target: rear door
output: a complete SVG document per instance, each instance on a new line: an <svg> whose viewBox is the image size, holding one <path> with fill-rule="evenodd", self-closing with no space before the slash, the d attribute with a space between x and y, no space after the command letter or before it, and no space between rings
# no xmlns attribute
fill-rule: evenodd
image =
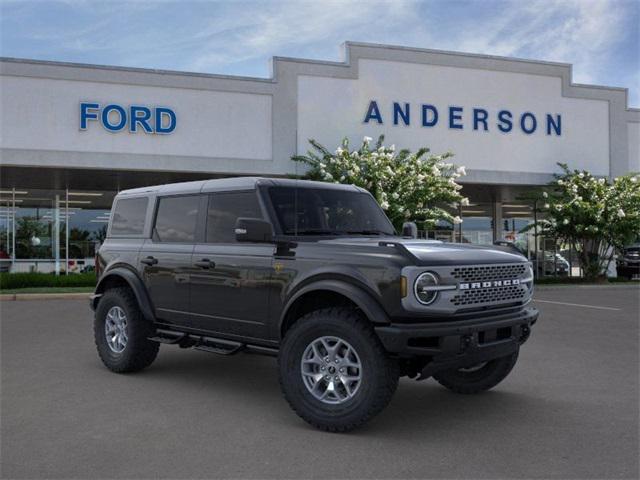
<svg viewBox="0 0 640 480"><path fill-rule="evenodd" d="M269 294L272 288L272 265L275 248L274 244L235 242L235 224L238 217L265 218L255 190L213 193L208 195L205 237L205 242L196 245L192 258L192 264L198 268L191 277L191 301L192 323L194 327L212 332L263 339L267 337L268 307Z"/></svg>
<svg viewBox="0 0 640 480"><path fill-rule="evenodd" d="M141 271L157 317L161 322L182 325L189 325L190 274L192 270L191 261L197 234L197 222L201 195L175 195L175 196L158 197L151 239L147 239L141 250L139 258Z"/></svg>

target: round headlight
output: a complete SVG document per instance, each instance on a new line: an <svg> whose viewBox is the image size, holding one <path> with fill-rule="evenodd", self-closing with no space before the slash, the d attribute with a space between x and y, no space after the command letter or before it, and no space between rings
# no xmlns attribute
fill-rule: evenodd
<svg viewBox="0 0 640 480"><path fill-rule="evenodd" d="M416 280L414 286L414 292L417 299L422 305L428 305L434 302L438 295L438 290L432 287L438 286L438 278L433 274L429 272L424 272Z"/></svg>

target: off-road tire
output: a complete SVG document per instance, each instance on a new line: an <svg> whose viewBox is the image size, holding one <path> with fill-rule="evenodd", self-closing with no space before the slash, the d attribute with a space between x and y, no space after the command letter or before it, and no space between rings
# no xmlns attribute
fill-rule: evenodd
<svg viewBox="0 0 640 480"><path fill-rule="evenodd" d="M302 317L287 331L280 348L278 360L280 385L285 398L291 407L300 417L313 426L319 429L332 432L346 432L364 424L385 408L390 401L398 385L399 375L398 363L388 356L368 321L356 310L349 308L328 308L311 312ZM360 386L352 398L341 404L333 405L323 403L312 395L303 382L300 365L304 351L311 342L322 336L336 336L346 341L358 352L362 365L362 378Z"/></svg>
<svg viewBox="0 0 640 480"><path fill-rule="evenodd" d="M433 375L436 381L448 389L456 393L465 394L473 394L482 392L493 388L506 378L513 368L518 358L519 350L512 354L489 361L481 369L474 371L450 370L440 372Z"/></svg>
<svg viewBox="0 0 640 480"><path fill-rule="evenodd" d="M121 287L107 290L100 299L94 316L94 337L97 350L100 357L105 366L116 373L127 373L141 370L149 366L156 358L159 348L159 344L148 339L154 332L153 326L142 314L133 293L129 288ZM125 311L127 319L128 340L123 351L119 353L113 352L108 345L105 333L105 322L108 311L114 306L118 306Z"/></svg>

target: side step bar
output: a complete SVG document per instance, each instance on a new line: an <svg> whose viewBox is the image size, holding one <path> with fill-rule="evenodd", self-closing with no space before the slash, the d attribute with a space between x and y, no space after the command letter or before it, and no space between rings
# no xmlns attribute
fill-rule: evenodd
<svg viewBox="0 0 640 480"><path fill-rule="evenodd" d="M244 349L245 345L239 342L210 337L198 337L194 335L189 335L189 337L197 342L194 346L194 349L224 355L232 355Z"/></svg>
<svg viewBox="0 0 640 480"><path fill-rule="evenodd" d="M156 329L156 335L152 337L148 337L148 340L166 344L177 344L189 336L185 333L181 332L176 332L169 330Z"/></svg>
<svg viewBox="0 0 640 480"><path fill-rule="evenodd" d="M176 344L183 348L193 347L194 349L222 355L232 355L242 351L259 354L273 356L277 356L279 349L263 346L246 344L236 341L219 338L186 333L163 329L156 329L156 335L148 337L149 340L166 344Z"/></svg>

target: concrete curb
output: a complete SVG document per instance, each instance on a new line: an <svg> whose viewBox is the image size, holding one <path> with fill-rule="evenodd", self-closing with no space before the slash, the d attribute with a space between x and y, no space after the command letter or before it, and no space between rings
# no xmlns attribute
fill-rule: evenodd
<svg viewBox="0 0 640 480"><path fill-rule="evenodd" d="M84 299L88 300L91 293L85 292L77 292L75 293L39 293L23 294L19 293L13 294L0 294L0 301L35 300L64 299Z"/></svg>
<svg viewBox="0 0 640 480"><path fill-rule="evenodd" d="M610 289L614 288L619 289L640 289L640 282L633 284L624 283L622 284L589 284L585 285L575 284L558 284L560 285L551 284L535 285L535 290L541 290L564 289L568 288L585 289L603 289L601 288Z"/></svg>

